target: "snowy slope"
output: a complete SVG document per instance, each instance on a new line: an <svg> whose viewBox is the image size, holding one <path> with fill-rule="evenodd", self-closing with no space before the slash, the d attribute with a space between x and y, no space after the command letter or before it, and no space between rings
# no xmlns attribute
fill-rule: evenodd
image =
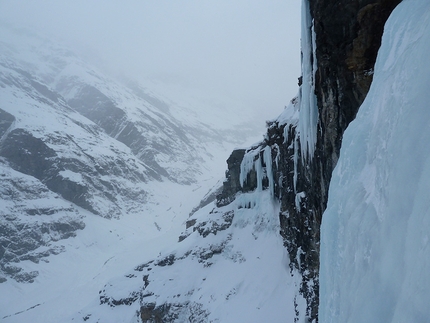
<svg viewBox="0 0 430 323"><path fill-rule="evenodd" d="M218 209L213 203L195 213L187 222L187 230L181 235L180 242L176 247L162 253L156 258L135 266L133 270L127 272L106 284L94 301L71 318L70 322L153 322L159 320L166 322L267 322L292 322L297 312L305 312L305 301L298 292L301 277L290 270L288 255L279 236L279 204L272 199L269 191L258 191L240 194L233 203Z"/></svg>
<svg viewBox="0 0 430 323"><path fill-rule="evenodd" d="M374 73L374 78L370 91L357 116L345 133L339 162L335 170L331 184L328 207L323 217L321 233L320 322L428 322L430 316L429 299L430 281L430 245L429 241L430 227L430 140L430 114L429 105L430 63L428 54L430 50L430 3L426 0L404 0L393 12L386 25Z"/></svg>

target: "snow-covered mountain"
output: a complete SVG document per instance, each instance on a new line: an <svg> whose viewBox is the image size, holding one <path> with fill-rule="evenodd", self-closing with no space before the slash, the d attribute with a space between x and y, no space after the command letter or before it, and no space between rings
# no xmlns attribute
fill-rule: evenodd
<svg viewBox="0 0 430 323"><path fill-rule="evenodd" d="M222 177L223 161L231 149L250 133L250 128L219 128L199 122L193 113L131 82L124 83L104 74L65 48L33 33L2 26L0 32L0 166L1 170L0 201L0 286L3 304L16 304L8 307L0 306L0 318L17 312L26 301L20 293L25 283L34 283L34 289L48 290L44 269L57 274L65 268L50 265L52 255L63 253L71 255L70 249L79 248L76 239L89 233L83 233L91 223L99 221L101 233L108 227L133 226L141 229L149 238L167 233L176 221L181 223L204 194ZM111 219L127 224L108 224L100 218ZM102 239L107 246L113 242L107 238ZM85 252L94 252L89 245ZM128 239L125 233L120 239Z"/></svg>

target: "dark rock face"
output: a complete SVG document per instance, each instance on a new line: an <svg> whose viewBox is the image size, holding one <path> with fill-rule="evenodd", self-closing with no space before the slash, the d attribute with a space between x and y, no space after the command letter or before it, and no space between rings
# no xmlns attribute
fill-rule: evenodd
<svg viewBox="0 0 430 323"><path fill-rule="evenodd" d="M33 282L38 275L37 271L27 272L20 267L19 262L29 260L36 263L52 254L57 254L63 251L64 247L60 246L54 246L50 243L75 236L77 230L82 230L85 226L72 205L65 205L61 207L51 205L48 198L58 198L44 185L32 179L7 170L9 166L24 174L29 175L41 180L52 177L58 170L55 151L51 149L40 139L33 136L28 132L22 129L16 129L10 130L15 119L12 115L0 109L0 115L3 119L0 124L1 136L3 140L0 146L0 155L9 162L0 161L0 176L1 180L0 199L8 202L0 212L0 282L4 282L9 277L19 282ZM45 205L31 207L31 201L47 199ZM49 216L51 221L45 222L37 217ZM64 187L59 186L57 190L60 194ZM38 90L44 90L41 86ZM73 196L69 200L73 201Z"/></svg>
<svg viewBox="0 0 430 323"><path fill-rule="evenodd" d="M223 184L222 192L217 196L217 205L220 206L226 205L232 202L237 192L242 190L239 179L240 177L240 166L243 159L245 153L245 149L240 149L233 151L227 161L228 170L226 172L226 179Z"/></svg>
<svg viewBox="0 0 430 323"><path fill-rule="evenodd" d="M55 168L53 157L57 157L55 151L51 149L40 139L35 137L23 129L13 129L8 135L3 142L0 148L0 155L8 160L14 169L21 172L35 177L41 179L49 173L52 175Z"/></svg>
<svg viewBox="0 0 430 323"><path fill-rule="evenodd" d="M317 321L319 289L318 285L320 226L323 213L326 207L328 196L328 190L332 172L338 160L343 134L348 125L354 118L369 89L373 74L373 69L385 22L392 11L401 0L357 0L349 1L327 0L310 0L310 9L315 35L315 49L316 67L314 84L318 110L317 140L313 157L303 156L300 144L300 135L297 123L276 121L269 124L266 139L257 147L253 147L245 151L234 151L228 161L228 169L223 191L218 197L218 205L229 204L238 191L248 191L256 188L255 173L249 171L246 186L242 187L239 182L241 169L240 165L247 154L253 154L260 149L258 157L264 161L266 170L269 166L273 175L273 196L281 201L281 211L280 215L281 233L290 256L290 267L298 270L302 276L301 293L307 301L307 318ZM264 160L263 150L270 146L272 161ZM264 188L269 187L263 183Z"/></svg>
<svg viewBox="0 0 430 323"><path fill-rule="evenodd" d="M89 119L93 121L98 125L105 130L108 135L113 136L117 135L121 129L117 127L126 119L126 115L124 111L119 108L105 95L96 88L89 85L84 85L80 90L76 97L68 100L68 104L73 108L78 111Z"/></svg>
<svg viewBox="0 0 430 323"><path fill-rule="evenodd" d="M381 41L384 25L390 14L401 0L361 0L347 1L325 0L312 0L310 4L311 15L314 19L314 26L316 37L316 53L317 65L315 91L318 99L320 134L318 140L320 148L328 160L324 176L329 179L331 171L334 167L338 158L342 135L347 126L354 118L369 89L373 76L373 68Z"/></svg>

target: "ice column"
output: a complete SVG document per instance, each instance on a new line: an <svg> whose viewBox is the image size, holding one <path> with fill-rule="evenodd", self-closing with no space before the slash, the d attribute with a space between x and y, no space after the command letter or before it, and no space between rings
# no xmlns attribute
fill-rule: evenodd
<svg viewBox="0 0 430 323"><path fill-rule="evenodd" d="M299 130L302 160L308 157L312 158L315 150L315 146L317 138L317 132L318 112L315 93L315 74L316 68L315 45L315 33L313 27L313 21L310 13L309 0L303 0L302 5L302 20L301 37L302 59L302 83L300 91Z"/></svg>

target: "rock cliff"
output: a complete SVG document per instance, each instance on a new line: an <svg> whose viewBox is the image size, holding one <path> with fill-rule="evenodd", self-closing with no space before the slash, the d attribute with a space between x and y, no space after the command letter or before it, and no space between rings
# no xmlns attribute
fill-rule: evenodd
<svg viewBox="0 0 430 323"><path fill-rule="evenodd" d="M281 202L280 213L281 234L289 254L291 269L296 268L302 275L300 291L307 301L306 315L312 320L317 320L319 291L318 286L320 228L322 215L327 205L328 191L331 175L339 157L343 133L355 116L369 89L373 75L373 68L380 44L385 22L400 0L358 0L352 1L310 0L309 4L304 0L302 19L302 45L303 65L312 64L312 72L306 75L306 66L302 67L303 74L299 80L300 90L298 97L293 100L287 111L277 119L268 123L268 129L265 140L258 146L248 149L245 153L241 150L233 152L228 162L227 180L223 191L218 198L218 205L224 205L231 200L236 192L243 192L258 188L254 178L256 167L251 167L245 186L238 181L242 170L238 165L251 157L253 161L262 160L272 176L267 181L266 188L272 183L273 195ZM310 131L301 125L309 117L302 112L309 108L304 105L313 103L303 96L311 94L316 98L317 119L307 127L315 127L315 145L309 148L305 137ZM245 159L237 160L242 154ZM310 86L311 93L305 89ZM273 156L269 161L266 156ZM270 154L265 153L269 148Z"/></svg>

